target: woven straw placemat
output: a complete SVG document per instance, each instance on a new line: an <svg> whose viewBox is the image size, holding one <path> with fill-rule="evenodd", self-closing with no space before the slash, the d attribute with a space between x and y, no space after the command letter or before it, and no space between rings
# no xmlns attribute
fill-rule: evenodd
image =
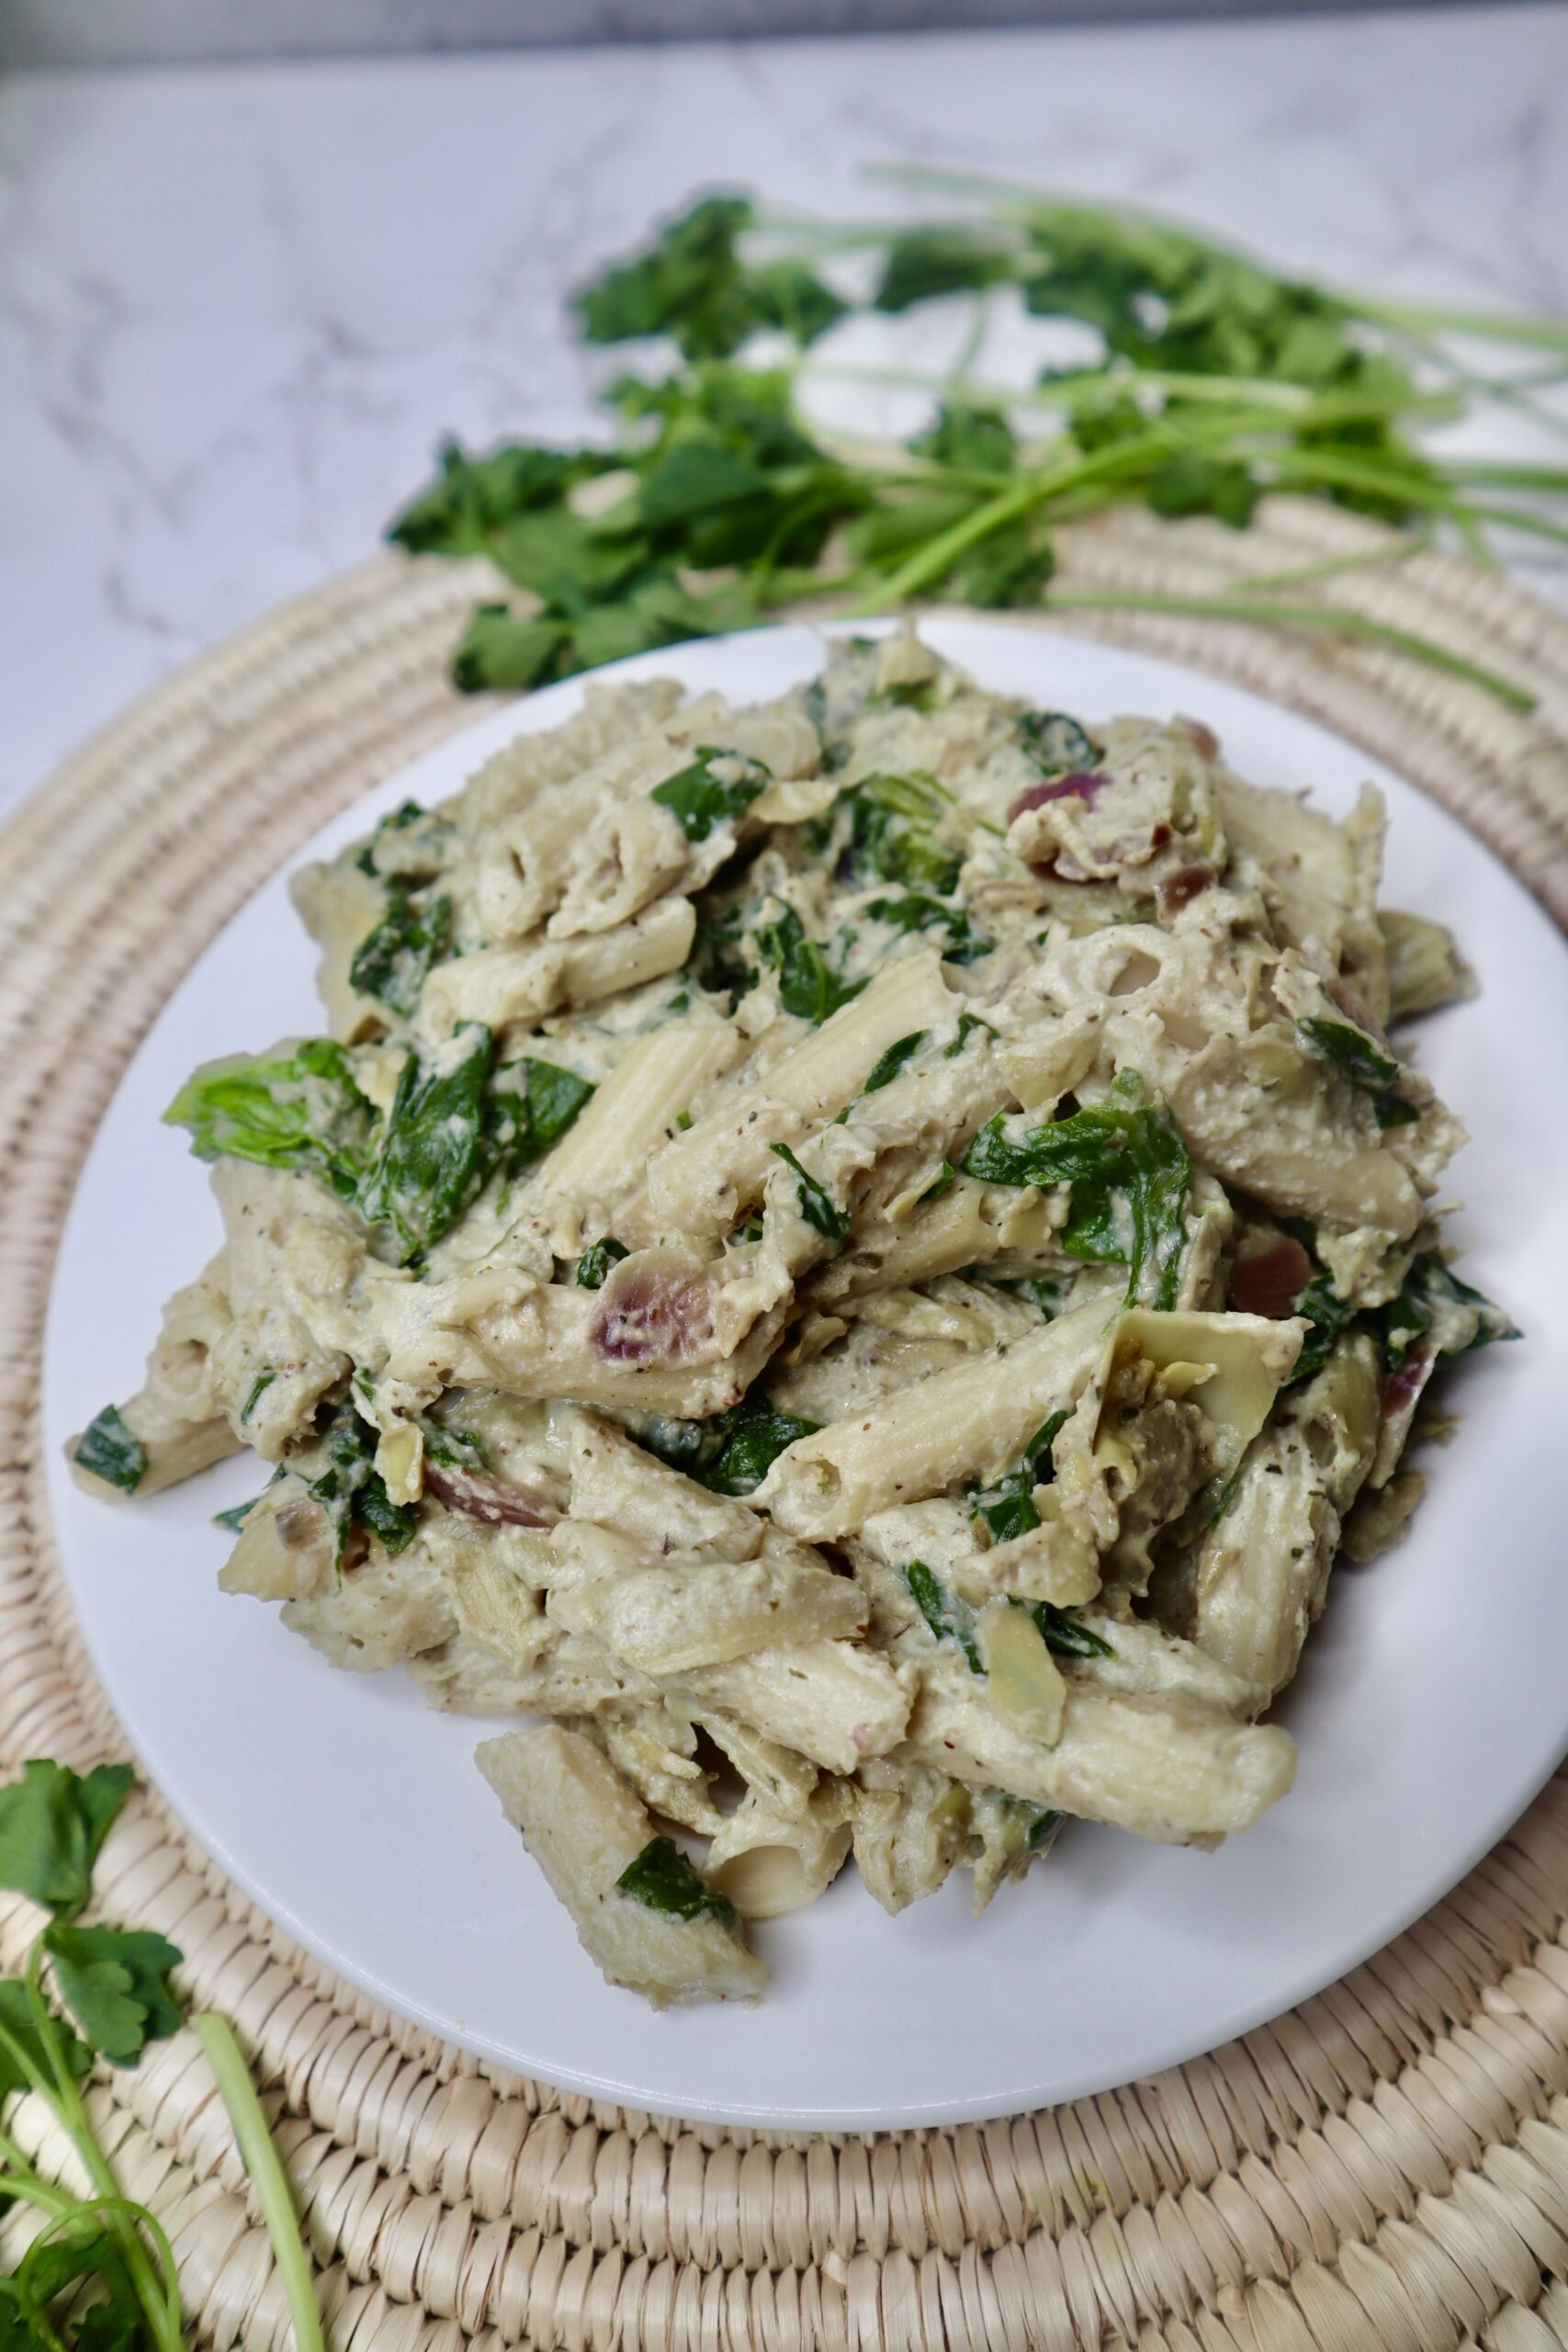
<svg viewBox="0 0 1568 2352"><path fill-rule="evenodd" d="M990 2124L886 2136L787 2138L656 2120L496 2074L380 2010L283 1938L213 1867L152 1793L138 1794L109 1841L98 1875L106 1916L158 1928L183 1948L187 1995L236 2021L292 2169L340 2352L437 2352L522 2343L581 2352L1068 2352L1111 2345L1154 2352L1438 2352L1477 2342L1502 2352L1568 2346L1568 1773L1442 1905L1354 1974L1247 2039L1168 2074L1090 2099ZM54 1247L83 1153L130 1052L183 972L242 900L320 821L478 711L446 684L445 662L480 573L384 558L276 614L164 685L71 762L0 842L0 1763L45 1753L79 1763L127 1752L79 1645L51 1547L38 1422L39 1340ZM1381 647L1161 616L1076 616L1083 629L1183 659L1314 716L1392 762L1469 823L1568 922L1568 626L1498 577L1429 552L1337 573L1309 592L1441 641L1537 691L1533 716ZM176 2245L194 2337L257 2350L289 2341L269 2250L195 2036L184 2031L92 2093L125 2188L160 2213ZM1063 580L1155 594L1212 589L1377 547L1377 529L1322 506L1275 501L1246 535L1129 515L1074 536ZM0 1962L14 1967L28 1921L18 1904L0 1910ZM24 2101L15 2129L32 2146L47 2135Z"/></svg>

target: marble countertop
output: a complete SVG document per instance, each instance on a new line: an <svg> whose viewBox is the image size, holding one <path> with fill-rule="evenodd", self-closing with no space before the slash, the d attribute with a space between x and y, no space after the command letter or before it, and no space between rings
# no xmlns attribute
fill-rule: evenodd
<svg viewBox="0 0 1568 2352"><path fill-rule="evenodd" d="M372 551L388 514L423 479L436 436L581 435L598 372L563 327L562 298L593 263L639 238L650 216L702 183L749 182L778 203L845 211L878 207L857 167L874 157L949 162L1171 208L1305 272L1412 298L1568 313L1568 11L1549 6L1224 24L783 41L11 79L0 86L0 808L14 805L77 742L175 666L276 603ZM1533 577L1568 602L1568 571L1531 557Z"/></svg>

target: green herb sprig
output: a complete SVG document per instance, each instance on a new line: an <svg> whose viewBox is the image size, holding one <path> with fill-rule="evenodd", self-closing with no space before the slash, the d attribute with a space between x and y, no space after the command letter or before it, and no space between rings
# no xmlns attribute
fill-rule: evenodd
<svg viewBox="0 0 1568 2352"><path fill-rule="evenodd" d="M751 624L832 587L852 609L884 612L919 594L984 605L1160 610L1338 634L1425 660L1522 709L1535 698L1520 683L1317 592L1361 556L1304 568L1298 593L1281 598L1269 579L1208 596L1054 586L1056 526L1129 503L1170 518L1203 514L1241 531L1271 489L1319 498L1393 526L1389 556L1443 535L1485 561L1499 529L1568 544L1568 468L1451 456L1429 437L1489 399L1568 431L1525 382L1477 373L1453 337L1568 360L1568 324L1384 302L1304 281L1158 216L1087 205L975 175L919 170L896 174L941 215L899 224L771 220L743 194L706 197L580 291L573 305L581 334L596 345L661 337L677 357L660 377L620 376L605 390L615 445L560 449L516 443L476 458L447 442L437 478L390 526L390 537L412 552L489 557L527 605L491 602L475 613L454 662L464 687L525 688L629 652ZM841 318L868 311L895 315L958 297L972 306L963 349L947 373L836 366L821 339ZM1043 356L1033 383L989 381L975 371L990 304L1004 287L1041 322L1069 321L1100 339L1098 364L1062 371ZM880 458L803 416L804 397L851 379L926 390L934 414L905 446ZM861 293L829 282L846 254L873 265ZM609 473L626 477L620 496L581 495Z"/></svg>
<svg viewBox="0 0 1568 2352"><path fill-rule="evenodd" d="M50 1759L31 1759L0 1794L0 1884L28 1897L48 1914L18 1977L0 1979L0 2110L28 2092L45 2100L70 2143L88 2189L81 2196L50 2178L28 2158L0 2112L0 2197L32 2207L43 2224L0 2286L0 2344L6 2352L181 2352L185 2340L174 2253L166 2233L148 2208L125 2197L95 2133L80 2085L98 2057L121 2069L137 2064L147 2043L177 2031L183 2017L169 1979L182 1953L154 1931L82 1923L100 1849L134 1782L129 1766L101 1765L82 1775ZM194 2020L234 2124L243 2159L257 2188L291 2309L297 2352L324 2352L312 2277L285 2175L231 2027L209 2014Z"/></svg>

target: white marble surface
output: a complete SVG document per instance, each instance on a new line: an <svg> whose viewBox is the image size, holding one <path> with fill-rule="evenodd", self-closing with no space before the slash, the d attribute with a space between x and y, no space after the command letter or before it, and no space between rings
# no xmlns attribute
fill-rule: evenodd
<svg viewBox="0 0 1568 2352"><path fill-rule="evenodd" d="M876 156L950 161L1172 207L1306 271L1410 297L1568 312L1568 10L1553 6L1229 25L808 41L13 79L0 94L0 809L130 698L271 604L368 553L388 514L423 478L437 434L575 435L587 424L593 372L563 328L562 296L582 272L700 182L747 180L787 205L875 209L856 165Z"/></svg>

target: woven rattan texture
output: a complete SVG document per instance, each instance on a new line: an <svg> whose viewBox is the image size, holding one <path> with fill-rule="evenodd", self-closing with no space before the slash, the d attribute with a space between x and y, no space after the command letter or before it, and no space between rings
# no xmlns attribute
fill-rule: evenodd
<svg viewBox="0 0 1568 2352"><path fill-rule="evenodd" d="M232 2017L251 2052L306 2213L339 2352L439 2352L524 2343L580 2352L1071 2352L1105 2346L1190 2352L1540 2352L1568 2345L1568 1774L1441 1905L1354 1975L1244 2041L1166 2075L1067 2107L980 2126L866 2139L776 2139L631 2114L487 2072L374 2007L277 1934L191 1845L153 1795L136 1799L107 1847L99 1879L106 1914L163 1929L184 1949L186 1991ZM195 954L298 842L375 780L476 714L445 684L444 664L477 576L385 559L276 614L161 689L71 763L0 842L0 1763L47 1753L79 1761L126 1751L78 1643L51 1549L37 1414L40 1329L55 1243L82 1154L130 1051ZM1339 572L1312 592L1448 644L1537 690L1535 715L1366 643L1124 613L1080 623L1234 679L1325 721L1389 760L1464 819L1568 922L1568 627L1497 578L1424 554ZM161 2213L177 2246L194 2338L263 2349L289 2340L267 2247L199 2052L187 2031L93 2093L126 2188ZM1378 546L1374 529L1321 507L1276 503L1247 535L1129 518L1077 535L1065 581L1157 594L1215 588ZM0 1908L0 1961L14 1965L28 1920ZM45 2126L23 2106L17 2136L40 2144Z"/></svg>

